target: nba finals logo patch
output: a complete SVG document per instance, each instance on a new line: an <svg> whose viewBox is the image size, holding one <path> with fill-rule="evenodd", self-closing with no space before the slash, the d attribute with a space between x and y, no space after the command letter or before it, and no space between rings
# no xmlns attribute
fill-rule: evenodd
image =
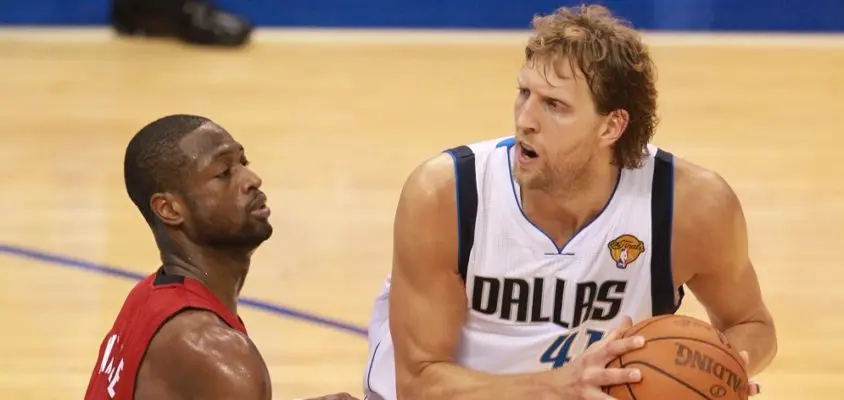
<svg viewBox="0 0 844 400"><path fill-rule="evenodd" d="M629 234L624 234L608 243L611 258L615 261L616 265L619 269L626 269L628 265L634 262L645 250L644 243L634 236Z"/></svg>

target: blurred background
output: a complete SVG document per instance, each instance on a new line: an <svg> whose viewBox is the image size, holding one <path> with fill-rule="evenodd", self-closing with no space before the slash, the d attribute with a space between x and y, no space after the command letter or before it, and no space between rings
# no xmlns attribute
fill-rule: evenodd
<svg viewBox="0 0 844 400"><path fill-rule="evenodd" d="M353 2L333 0L227 0L212 4L202 0L0 0L0 183L2 187L0 233L0 399L82 399L101 341L133 283L158 267L158 255L148 229L125 193L122 177L123 152L131 136L145 124L169 113L195 113L214 119L242 143L269 196L275 234L256 254L239 311L270 368L277 400L340 391L361 395L367 360L366 328L372 303L390 270L392 219L403 180L416 165L439 151L463 143L510 135L516 76L532 16L577 2L537 0L370 0ZM844 142L844 3L839 0L629 0L601 2L643 31L659 69L660 125L654 143L723 175L741 198L748 224L751 252L767 302L777 322L780 343L777 361L758 378L764 385L762 400L839 398L844 391L843 296L844 263L837 253L844 243L844 188L836 159ZM680 312L706 317L691 295Z"/></svg>
<svg viewBox="0 0 844 400"><path fill-rule="evenodd" d="M531 16L536 13L547 13L558 7L579 3L575 1L531 0L527 1L513 0L481 1L477 0L370 0L353 2L337 0L312 1L308 0L275 1L269 0L221 0L215 3L223 9L250 18L257 26L340 27L462 28L524 29ZM653 30L704 31L708 30L747 31L836 32L844 29L844 3L834 0L781 0L773 1L751 0L738 1L722 0L610 0L600 2L634 22L639 28ZM83 0L72 2L57 0L43 0L21 1L5 0L0 5L0 23L35 25L103 25L109 21L109 11L113 4L108 0ZM148 4L157 2L175 4L181 1L165 0L147 0Z"/></svg>

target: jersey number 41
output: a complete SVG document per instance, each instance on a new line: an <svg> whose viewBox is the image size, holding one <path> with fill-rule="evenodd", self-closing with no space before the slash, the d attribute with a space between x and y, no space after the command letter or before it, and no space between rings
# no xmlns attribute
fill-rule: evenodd
<svg viewBox="0 0 844 400"><path fill-rule="evenodd" d="M584 351L590 346L603 338L605 332L593 330L587 330L584 332L573 332L562 335L557 338L540 357L540 361L545 364L552 364L552 368L558 368L564 365L571 360L573 355L578 355ZM585 333L585 340L577 340L579 333ZM576 352L571 352L574 345Z"/></svg>

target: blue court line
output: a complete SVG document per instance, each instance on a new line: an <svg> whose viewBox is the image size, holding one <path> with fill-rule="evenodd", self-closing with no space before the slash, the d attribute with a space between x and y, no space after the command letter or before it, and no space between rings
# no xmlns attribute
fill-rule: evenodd
<svg viewBox="0 0 844 400"><path fill-rule="evenodd" d="M138 281L144 279L147 275L133 272L120 268L72 258L17 246L0 243L0 253L3 253L24 258L39 260L57 266L74 268L109 276L114 276L130 280ZM256 299L244 298L239 298L239 304L283 317L287 317L304 321L328 328L366 337L368 329L351 324L319 316L306 312Z"/></svg>

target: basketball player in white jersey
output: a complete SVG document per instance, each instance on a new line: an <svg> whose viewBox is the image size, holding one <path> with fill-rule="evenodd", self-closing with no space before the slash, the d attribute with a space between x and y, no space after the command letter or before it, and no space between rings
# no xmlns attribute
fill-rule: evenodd
<svg viewBox="0 0 844 400"><path fill-rule="evenodd" d="M711 322L744 354L751 377L766 368L776 353L775 330L749 257L745 220L737 196L720 176L649 144L656 125L656 95L653 64L637 33L600 7L564 8L534 21L534 34L527 43L525 63L518 73L514 135L454 148L425 162L411 173L403 188L395 216L393 269L384 291L376 302L370 326L370 356L363 381L367 399L610 399L600 387L642 379L635 369L606 369L607 361L642 344L632 338L619 340L617 330L648 317L676 312L687 286L706 308Z"/></svg>

